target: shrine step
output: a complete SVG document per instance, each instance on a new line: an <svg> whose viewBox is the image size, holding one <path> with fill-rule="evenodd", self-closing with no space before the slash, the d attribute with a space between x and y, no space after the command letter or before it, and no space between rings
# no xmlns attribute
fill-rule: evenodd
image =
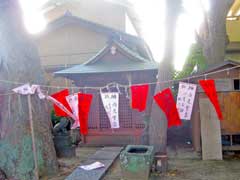
<svg viewBox="0 0 240 180"><path fill-rule="evenodd" d="M78 167L65 179L68 180L100 180L105 174L111 166L116 158L118 157L120 153L123 148L121 147L104 147L91 156L83 163L80 164L83 165L87 165L95 162L98 161L104 164L106 166L103 168L97 169L88 171Z"/></svg>

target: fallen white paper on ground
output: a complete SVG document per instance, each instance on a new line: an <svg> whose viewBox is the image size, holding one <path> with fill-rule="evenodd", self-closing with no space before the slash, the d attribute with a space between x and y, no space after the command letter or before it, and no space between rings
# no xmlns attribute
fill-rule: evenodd
<svg viewBox="0 0 240 180"><path fill-rule="evenodd" d="M92 170L104 167L106 166L102 163L97 161L98 162L91 163L93 164L78 166L81 168L85 170Z"/></svg>

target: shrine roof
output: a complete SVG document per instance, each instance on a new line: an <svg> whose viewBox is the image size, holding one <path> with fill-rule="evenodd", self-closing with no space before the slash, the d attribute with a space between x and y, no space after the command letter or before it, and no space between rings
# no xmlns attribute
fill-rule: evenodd
<svg viewBox="0 0 240 180"><path fill-rule="evenodd" d="M158 68L158 63L143 57L136 51L134 51L126 46L124 43L119 40L112 40L112 41L95 55L86 62L82 64L76 65L70 68L67 68L63 70L55 72L54 74L59 76L63 76L71 74L84 74L94 73L117 72L134 71L149 70L157 70Z"/></svg>

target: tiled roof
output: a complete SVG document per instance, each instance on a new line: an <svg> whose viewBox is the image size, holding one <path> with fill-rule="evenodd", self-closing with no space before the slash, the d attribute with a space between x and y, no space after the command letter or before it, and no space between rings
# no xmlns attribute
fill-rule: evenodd
<svg viewBox="0 0 240 180"><path fill-rule="evenodd" d="M157 63L149 62L147 63L141 63L135 64L137 63L122 64L118 64L114 65L110 64L94 65L89 66L81 65L77 65L71 68L65 69L64 70L55 72L54 74L58 76L64 76L74 74L85 74L100 73L119 72L141 71L144 70L156 70L157 72Z"/></svg>
<svg viewBox="0 0 240 180"><path fill-rule="evenodd" d="M133 71L150 70L157 70L159 65L155 62L148 59L146 59L141 56L136 52L133 51L126 46L122 42L114 40L101 50L93 57L89 60L83 64L78 65L59 71L55 72L54 74L59 76L63 76L71 74L83 74L96 73L117 72ZM101 62L97 63L106 53L110 53L110 49L113 45L117 47L118 51L124 52L123 53L129 61L128 63L120 61L108 62Z"/></svg>
<svg viewBox="0 0 240 180"><path fill-rule="evenodd" d="M92 31L106 35L109 39L118 39L124 42L129 47L127 48L135 47L133 48L138 47L138 49L142 49L140 50L142 54L142 55L152 60L148 55L146 48L150 51L148 46L143 39L140 38L136 36L128 34L124 32L99 24L83 19L79 17L74 16L71 14L65 14L48 24L45 30L35 38L40 38L45 35L56 30L65 26L72 25L78 25L84 28L90 29Z"/></svg>
<svg viewBox="0 0 240 180"><path fill-rule="evenodd" d="M123 43L125 42L116 41L118 40L114 40L111 42L97 53L97 54L90 59L84 63L82 64L87 65L98 60L99 58L100 57L105 54L105 52L109 51L110 49L113 44L124 51L124 52L130 56L135 60L146 62L150 61L149 60L141 56L136 52L129 48Z"/></svg>

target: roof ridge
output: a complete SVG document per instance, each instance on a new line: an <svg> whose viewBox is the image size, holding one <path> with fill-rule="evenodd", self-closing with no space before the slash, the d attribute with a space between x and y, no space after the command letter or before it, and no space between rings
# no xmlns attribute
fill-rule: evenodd
<svg viewBox="0 0 240 180"><path fill-rule="evenodd" d="M122 36L120 35L126 36L131 39L136 41L140 41L144 42L145 41L141 38L137 36L133 35L130 34L120 30L95 22L85 19L81 17L76 16L72 14L70 15L69 15L64 14L60 16L47 24L46 28L50 28L55 25L59 25L56 23L58 23L62 20L66 19L67 20L75 20L80 22L85 23L86 27L94 26L103 29L101 30L105 30L105 33L109 33L113 35L117 35ZM61 22L60 27L65 25L66 24L62 23ZM94 31L99 32L94 28L92 28ZM46 31L42 33L48 33L48 31ZM58 28L57 26L56 30Z"/></svg>
<svg viewBox="0 0 240 180"><path fill-rule="evenodd" d="M116 44L118 47L119 48L123 50L123 51L127 53L134 58L135 58L143 62L150 62L150 60L148 60L136 53L129 48L122 42L118 41L115 39L114 39L104 47L95 55L84 63L81 65L89 65L95 62L96 62L96 60L99 56L103 56L106 52L107 51L114 45L112 44Z"/></svg>
<svg viewBox="0 0 240 180"><path fill-rule="evenodd" d="M230 65L236 66L240 65L240 63L229 59L223 59L225 60L216 64L212 64L204 70L196 73L197 74L202 74L210 72L215 70L219 68L222 68L223 66Z"/></svg>
<svg viewBox="0 0 240 180"><path fill-rule="evenodd" d="M109 47L109 45L104 46L99 52L98 52L88 60L85 62L81 64L84 65L88 65L89 64L97 58L97 57L102 55L102 52L103 54L105 50L106 51Z"/></svg>
<svg viewBox="0 0 240 180"><path fill-rule="evenodd" d="M123 41L120 42L116 40L113 40L119 47L125 50L127 50L128 54L129 53L134 57L135 57L144 62L148 62L151 61L147 59L138 54L131 49L132 48L127 47Z"/></svg>

